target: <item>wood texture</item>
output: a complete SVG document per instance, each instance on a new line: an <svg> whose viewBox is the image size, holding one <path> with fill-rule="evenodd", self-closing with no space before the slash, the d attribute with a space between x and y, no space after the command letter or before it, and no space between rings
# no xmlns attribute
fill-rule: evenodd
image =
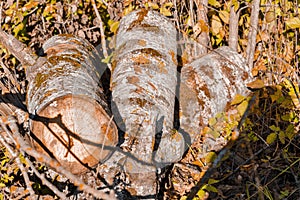
<svg viewBox="0 0 300 200"><path fill-rule="evenodd" d="M156 167L162 167L178 159L178 152L184 151L184 144L182 136L176 132L172 132L173 126L173 121L175 97L175 92L177 80L176 39L176 30L172 23L165 17L156 12L142 9L131 13L127 15L121 20L116 38L116 48L117 48L112 66L112 76L111 85L113 101L112 111L119 114L119 125L125 133L125 141L122 145L123 149L127 149L137 160L126 158L125 169L131 176L132 183L130 190L133 195L156 195Z"/></svg>
<svg viewBox="0 0 300 200"><path fill-rule="evenodd" d="M107 114L108 110L100 83L100 77L104 70L99 68L97 62L100 63L100 58L93 46L83 39L67 35L60 35L52 37L43 46L45 57L39 59L36 64L27 70L28 87L27 94L27 104L29 113L36 116L30 123L32 132L38 139L40 144L44 145L44 150L53 155L56 159L73 173L80 173L93 166L99 162L104 160L111 152L108 147L115 146L118 140L116 127ZM38 147L37 142L33 142Z"/></svg>
<svg viewBox="0 0 300 200"><path fill-rule="evenodd" d="M223 46L186 65L182 68L181 75L180 98L180 127L182 132L189 135L193 143L194 138L198 135L203 127L208 124L208 120L216 114L223 111L230 100L237 94L245 95L247 92L246 83L251 80L250 71L243 57L239 54L228 47Z"/></svg>

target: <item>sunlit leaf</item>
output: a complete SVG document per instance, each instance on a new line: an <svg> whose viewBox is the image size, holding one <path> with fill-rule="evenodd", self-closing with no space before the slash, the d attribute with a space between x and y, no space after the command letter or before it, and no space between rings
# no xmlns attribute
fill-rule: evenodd
<svg viewBox="0 0 300 200"><path fill-rule="evenodd" d="M237 94L234 98L231 103L231 105L235 105L239 104L246 99L245 98L243 95Z"/></svg>
<svg viewBox="0 0 300 200"><path fill-rule="evenodd" d="M205 159L206 163L212 163L217 156L218 155L214 152L210 152L206 155Z"/></svg>
<svg viewBox="0 0 300 200"><path fill-rule="evenodd" d="M208 4L215 7L221 7L221 3L220 5L219 1L215 0L208 0Z"/></svg>
<svg viewBox="0 0 300 200"><path fill-rule="evenodd" d="M265 16L266 22L269 23L275 20L276 16L276 15L275 11L268 11Z"/></svg>
<svg viewBox="0 0 300 200"><path fill-rule="evenodd" d="M245 112L247 109L248 105L248 101L243 101L242 103L237 106L237 109L240 115L242 116Z"/></svg>
<svg viewBox="0 0 300 200"><path fill-rule="evenodd" d="M110 25L110 31L115 34L116 34L119 26L119 23L121 22L117 21L113 21Z"/></svg>
<svg viewBox="0 0 300 200"><path fill-rule="evenodd" d="M223 10L219 12L219 16L221 19L225 24L229 24L230 14L228 11Z"/></svg>
<svg viewBox="0 0 300 200"><path fill-rule="evenodd" d="M265 87L264 82L260 79L256 79L256 80L247 84L247 87L253 89L260 89L264 87Z"/></svg>
<svg viewBox="0 0 300 200"><path fill-rule="evenodd" d="M300 18L298 17L295 17L291 18L286 21L285 22L288 28L292 29L299 28L300 28Z"/></svg>
<svg viewBox="0 0 300 200"><path fill-rule="evenodd" d="M212 22L211 27L212 33L213 35L217 35L220 31L221 27L222 29L222 24L220 19L217 15L213 15L212 17L211 24Z"/></svg>
<svg viewBox="0 0 300 200"><path fill-rule="evenodd" d="M172 14L169 9L165 7L161 7L160 12L162 14L165 16L172 16Z"/></svg>

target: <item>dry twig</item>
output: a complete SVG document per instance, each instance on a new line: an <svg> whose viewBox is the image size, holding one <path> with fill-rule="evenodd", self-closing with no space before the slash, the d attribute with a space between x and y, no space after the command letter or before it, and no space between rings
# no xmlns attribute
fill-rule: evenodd
<svg viewBox="0 0 300 200"><path fill-rule="evenodd" d="M30 155L37 159L38 161L43 162L48 165L56 171L71 180L74 184L74 185L78 186L78 189L86 192L92 195L97 198L106 199L115 199L115 195L113 191L111 189L110 194L107 194L101 191L99 191L87 185L78 177L71 173L62 166L55 160L45 155L38 152L29 145L23 138L19 132L16 122L16 120L12 117L8 117L7 122L12 134L15 138L15 140L20 149ZM2 118L0 118L0 123L4 123Z"/></svg>

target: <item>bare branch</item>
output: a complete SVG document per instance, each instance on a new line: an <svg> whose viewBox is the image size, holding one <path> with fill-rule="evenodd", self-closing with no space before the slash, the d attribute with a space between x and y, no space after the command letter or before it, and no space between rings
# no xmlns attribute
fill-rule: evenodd
<svg viewBox="0 0 300 200"><path fill-rule="evenodd" d="M19 41L11 35L1 30L0 31L0 44L4 46L3 47L7 48L10 52L12 54L20 61L22 65L27 66L33 66L35 63L37 59L37 56L33 53L31 49L29 48L24 44Z"/></svg>
<svg viewBox="0 0 300 200"><path fill-rule="evenodd" d="M104 34L103 22L101 17L99 13L96 5L95 0L92 0L91 2L93 6L93 8L96 14L98 21L99 19L99 24L98 26L100 30L101 39L101 43L104 57L107 58L108 56L108 54L106 45L105 32ZM111 66L109 65L110 70L111 70Z"/></svg>
<svg viewBox="0 0 300 200"><path fill-rule="evenodd" d="M207 10L208 0L194 0L196 4L198 9L197 10L197 22L204 23L208 28ZM197 41L201 44L199 48L199 54L197 55L202 55L206 53L207 53L207 47L209 43L209 36L208 31L203 31L202 29L202 31L198 37L197 36Z"/></svg>
<svg viewBox="0 0 300 200"><path fill-rule="evenodd" d="M259 12L260 0L253 0L252 5L251 15L250 22L250 29L248 39L248 45L246 50L247 58L247 62L250 69L254 68L253 67L254 57L256 42L257 31L258 23Z"/></svg>
<svg viewBox="0 0 300 200"><path fill-rule="evenodd" d="M239 13L236 13L234 9L234 6L231 6L230 11L230 15L229 32L229 39L228 44L229 42L229 47L235 51L237 51L238 45L238 25Z"/></svg>

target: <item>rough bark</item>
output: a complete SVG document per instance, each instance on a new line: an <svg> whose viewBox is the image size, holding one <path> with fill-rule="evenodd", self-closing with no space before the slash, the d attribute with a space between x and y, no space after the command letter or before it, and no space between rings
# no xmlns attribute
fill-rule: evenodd
<svg viewBox="0 0 300 200"><path fill-rule="evenodd" d="M207 9L208 4L208 0L195 0L195 2L197 6L197 20L198 22L202 22L204 24L208 27ZM199 47L199 51L198 55L203 55L208 52L207 51L209 43L209 35L208 31L202 31L198 37L197 36L197 40L201 45L201 47Z"/></svg>
<svg viewBox="0 0 300 200"><path fill-rule="evenodd" d="M80 173L105 159L110 153L109 146L115 146L118 140L117 133L117 129L107 113L108 109L104 98L103 91L99 82L101 73L105 70L99 68L97 62L101 61L93 46L83 39L67 35L60 35L52 37L43 46L45 57L39 59L34 66L27 69L26 74L28 80L27 101L28 112L35 117L30 121L30 125L32 133L39 141L33 143L38 147L38 143L43 146L44 150L51 154L63 165L73 173Z"/></svg>
<svg viewBox="0 0 300 200"><path fill-rule="evenodd" d="M111 108L113 112L120 113L119 126L125 133L125 141L121 147L127 150L140 161L126 158L125 169L130 175L131 185L130 192L135 195L139 196L156 195L156 167L162 167L179 159L178 154L182 154L184 147L183 139L181 135L175 131L172 131L175 99L177 65L176 54L176 30L172 23L165 17L153 11L139 10L131 13L121 20L118 32L116 38L116 52L112 67L112 74L111 87L114 107Z"/></svg>
<svg viewBox="0 0 300 200"><path fill-rule="evenodd" d="M245 61L242 56L228 47L223 46L190 63L183 66L181 74L180 99L180 127L182 132L186 134L191 138L191 142L193 142L194 138L198 135L203 127L208 124L208 120L216 114L223 111L225 108L227 103L237 94L246 94L247 92L246 84L250 79L250 71Z"/></svg>
<svg viewBox="0 0 300 200"><path fill-rule="evenodd" d="M257 30L258 24L258 20L260 8L260 0L253 0L251 8L252 10L251 9L250 27L248 38L248 43L246 51L247 57L247 63L250 68L251 69L252 69L254 60L253 61L254 57L256 44Z"/></svg>
<svg viewBox="0 0 300 200"><path fill-rule="evenodd" d="M238 28L239 12L235 12L234 7L235 6L231 6L230 11L229 31L229 36L228 43L229 47L235 51L239 50L238 49Z"/></svg>

